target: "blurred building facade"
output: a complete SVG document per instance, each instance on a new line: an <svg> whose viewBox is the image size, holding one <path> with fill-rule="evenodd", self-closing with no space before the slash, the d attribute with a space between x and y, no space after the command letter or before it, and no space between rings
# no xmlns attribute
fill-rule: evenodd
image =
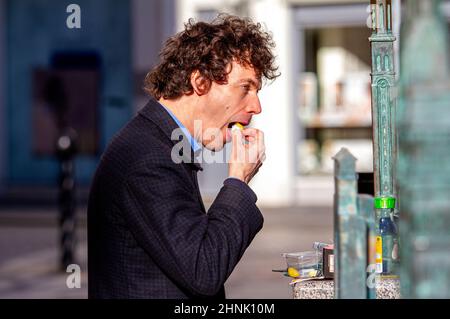
<svg viewBox="0 0 450 319"><path fill-rule="evenodd" d="M76 158L76 182L86 192L102 152L112 137L148 99L142 91L143 78L156 60L164 39L175 31L175 0L132 0L66 1L0 0L0 198L24 198L34 193L54 196L59 171L58 162L53 150L57 131L55 116L60 110L52 110L55 103L66 112L65 116L71 119L67 125L77 127L79 152ZM67 20L73 12L67 8L72 2L80 7L80 28L69 28Z"/></svg>
<svg viewBox="0 0 450 319"><path fill-rule="evenodd" d="M332 157L342 145L348 147L358 158L358 171L372 171L372 157L370 105L370 55L369 42L370 30L367 26L369 1L363 0L98 0L59 1L55 0L0 0L0 197L17 188L43 188L55 186L58 169L56 158L35 149L40 147L36 141L48 127L43 109L39 109L39 96L36 92L36 70L54 69L69 64L98 64L98 102L91 132L97 138L95 151L79 155L76 162L77 182L87 188L101 153L111 138L137 110L145 104L148 98L142 90L142 82L147 72L158 59L157 55L165 39L175 32L181 30L188 19L211 20L219 11L250 17L272 33L276 44L277 61L282 76L264 87L260 94L263 112L252 120L252 125L264 131L267 150L267 160L252 183L261 204L271 206L299 204L310 205L331 205L333 196ZM227 174L227 165L223 163L203 164L205 170L198 176L204 198L214 198ZM81 7L81 29L66 28L67 7L72 2ZM398 37L400 25L400 0L394 0L394 33ZM445 1L443 10L450 21L450 1Z"/></svg>

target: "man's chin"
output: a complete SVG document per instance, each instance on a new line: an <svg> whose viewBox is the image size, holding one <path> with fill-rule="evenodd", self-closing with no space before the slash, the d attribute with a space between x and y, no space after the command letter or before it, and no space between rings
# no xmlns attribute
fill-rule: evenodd
<svg viewBox="0 0 450 319"><path fill-rule="evenodd" d="M224 148L225 144L226 143L211 143L203 146L205 147L205 148L213 152L218 152L222 150Z"/></svg>

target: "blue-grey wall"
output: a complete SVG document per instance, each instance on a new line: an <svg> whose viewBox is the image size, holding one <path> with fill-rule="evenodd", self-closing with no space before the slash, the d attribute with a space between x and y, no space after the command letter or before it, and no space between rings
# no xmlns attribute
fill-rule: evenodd
<svg viewBox="0 0 450 319"><path fill-rule="evenodd" d="M175 0L132 0L132 13L133 63L133 68L135 79L134 111L137 111L145 105L150 97L142 89L144 77L149 71L159 60L158 55L166 39L175 33L176 18L175 15Z"/></svg>
<svg viewBox="0 0 450 319"><path fill-rule="evenodd" d="M48 67L51 55L56 51L81 50L98 52L103 62L99 112L100 120L99 128L101 151L118 130L122 127L132 114L132 89L130 0L77 0L76 2L81 8L81 29L70 29L66 27L67 12L66 7L73 1L49 0L7 0L8 25L7 30L7 48L8 68L7 72L8 92L8 116L7 181L12 185L54 185L58 172L57 160L50 158L36 158L32 152L32 95L31 70L36 67ZM76 163L77 181L82 184L88 184L100 157L90 156L80 156Z"/></svg>
<svg viewBox="0 0 450 319"><path fill-rule="evenodd" d="M5 37L6 31L6 11L5 0L0 0L0 193L5 186L6 156L6 121L5 117L6 115L6 92L5 88L6 68L6 56L5 52L6 48L6 41Z"/></svg>
<svg viewBox="0 0 450 319"><path fill-rule="evenodd" d="M133 65L136 71L149 70L158 60L158 55L166 39L175 33L175 0L132 0L133 54Z"/></svg>

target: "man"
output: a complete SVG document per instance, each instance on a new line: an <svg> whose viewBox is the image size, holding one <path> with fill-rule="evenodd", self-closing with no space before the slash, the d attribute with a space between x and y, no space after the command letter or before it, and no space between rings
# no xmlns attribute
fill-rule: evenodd
<svg viewBox="0 0 450 319"><path fill-rule="evenodd" d="M249 124L253 115L261 113L261 106L257 95L263 79L273 79L278 76L271 50L274 46L271 36L249 20L222 14L211 23L189 21L184 30L169 39L161 53L161 61L147 76L146 89L152 96L151 100L114 138L101 158L91 189L88 211L88 280L89 298L225 298L224 283L263 224L263 218L256 204L256 196L248 184L265 159L263 133L256 129L230 130L231 125L238 122L245 126ZM229 162L229 175L208 212L204 208L197 181L197 172L202 167L195 160L202 146L212 150L218 150L232 140L232 150ZM179 140L172 138L180 132L188 147L177 149Z"/></svg>

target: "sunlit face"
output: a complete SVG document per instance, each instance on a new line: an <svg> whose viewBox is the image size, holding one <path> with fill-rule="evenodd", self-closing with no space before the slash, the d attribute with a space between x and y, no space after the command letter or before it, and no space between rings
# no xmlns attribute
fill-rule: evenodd
<svg viewBox="0 0 450 319"><path fill-rule="evenodd" d="M258 95L261 85L260 79L253 68L244 66L235 62L231 64L231 71L228 75L228 80L226 84L221 84L213 82L209 91L205 96L206 102L202 112L202 144L210 150L221 150L225 144L231 141L231 127L234 123L239 122L245 126L249 124L253 115L261 113L261 107Z"/></svg>

